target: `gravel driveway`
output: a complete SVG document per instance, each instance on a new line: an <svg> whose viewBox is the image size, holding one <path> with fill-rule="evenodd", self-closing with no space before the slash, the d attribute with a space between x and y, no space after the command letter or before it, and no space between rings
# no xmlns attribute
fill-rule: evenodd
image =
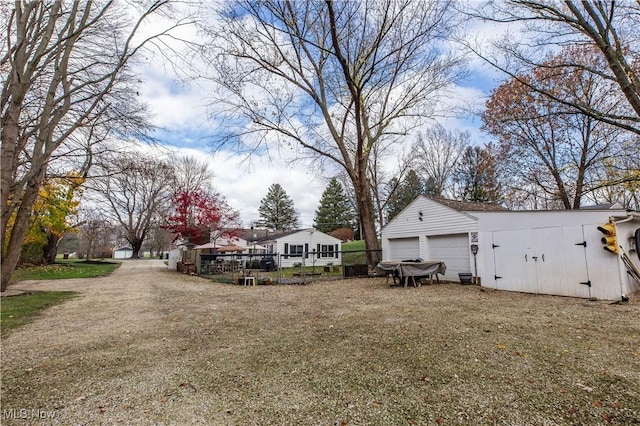
<svg viewBox="0 0 640 426"><path fill-rule="evenodd" d="M615 304L566 298L486 291L474 286L435 285L418 288L389 288L383 279L319 282L303 286L231 286L167 271L162 261L127 261L111 275L105 278L21 283L15 287L42 290L75 290L82 295L48 310L35 321L19 329L2 341L2 424L176 424L381 424L640 424L640 303Z"/></svg>

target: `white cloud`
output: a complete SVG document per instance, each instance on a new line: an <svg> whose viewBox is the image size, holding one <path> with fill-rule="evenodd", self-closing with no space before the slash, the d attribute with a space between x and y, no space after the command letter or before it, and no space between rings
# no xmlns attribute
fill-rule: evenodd
<svg viewBox="0 0 640 426"><path fill-rule="evenodd" d="M142 100L147 103L153 116L153 120L156 125L165 128L178 129L201 125L207 121L200 88L180 83L175 78L151 68L147 68L143 77L144 81L141 93Z"/></svg>
<svg viewBox="0 0 640 426"><path fill-rule="evenodd" d="M203 151L191 148L177 148L177 151L189 155L194 155L201 159L206 160L215 174L214 187L227 198L229 205L240 212L240 216L244 226L251 226L252 222L259 219L258 209L261 201L267 193L269 186L275 183L280 184L293 201L295 208L299 214L301 227L313 227L313 218L326 184L323 180L314 175L313 170L292 158L286 159L277 158L255 157L249 160L228 151L221 151L214 153L207 153Z"/></svg>
<svg viewBox="0 0 640 426"><path fill-rule="evenodd" d="M327 181L332 176L320 177L317 169L295 159L292 153L284 152L280 155L275 153L271 159L255 154L250 162L242 162L245 158L230 151L220 151L213 154L206 152L210 149L202 139L212 135L219 124L208 118L206 106L207 96L214 88L204 83L183 85L173 73L173 69L164 63L149 63L143 70L141 95L148 104L154 116L154 125L174 131L181 138L170 142L181 145L175 150L196 155L207 160L215 173L214 186L225 196L232 207L240 211L241 219L245 226L250 226L251 222L258 219L258 208L270 185L278 182L293 200L303 228L312 226L314 214ZM469 53L471 76L463 85L455 86L440 102L450 105L465 103L469 110L480 110L488 94L502 76L483 61ZM479 131L480 123L477 117L452 117L436 119L446 127L470 132L473 141L482 142L487 138ZM476 23L471 28L471 35L487 47L487 41L501 32L493 23ZM182 37L197 39L196 29L184 27ZM388 163L392 168L396 161L390 158ZM395 154L400 155L403 147L398 147Z"/></svg>

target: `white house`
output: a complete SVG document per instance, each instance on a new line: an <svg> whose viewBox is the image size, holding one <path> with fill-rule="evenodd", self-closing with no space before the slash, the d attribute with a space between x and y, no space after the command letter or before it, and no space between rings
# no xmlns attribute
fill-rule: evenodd
<svg viewBox="0 0 640 426"><path fill-rule="evenodd" d="M421 196L416 199L382 229L383 259L388 260L424 259L445 261L447 269L444 279L457 280L459 272L471 272L483 286L503 290L610 300L615 300L640 289L640 284L629 271L624 253L638 268L640 264L634 238L635 232L640 226L640 214L617 208L590 208L578 210L531 211L512 211L481 203L465 203L431 197ZM618 245L622 247L617 255L603 249L601 239L604 235L597 228L610 220L615 224Z"/></svg>
<svg viewBox="0 0 640 426"><path fill-rule="evenodd" d="M280 262L280 267L291 267L299 263L305 266L322 266L330 264L340 265L341 261L341 240L312 228L307 229L290 231L281 233L277 233L263 239L258 239L256 243L266 248L267 253L279 254Z"/></svg>

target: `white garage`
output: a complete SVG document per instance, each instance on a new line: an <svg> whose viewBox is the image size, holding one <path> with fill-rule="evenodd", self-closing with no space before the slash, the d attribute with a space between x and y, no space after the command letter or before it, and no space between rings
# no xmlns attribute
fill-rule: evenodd
<svg viewBox="0 0 640 426"><path fill-rule="evenodd" d="M383 260L397 260L417 258L445 262L447 271L444 280L458 281L458 273L472 273L482 286L511 291L613 300L640 290L640 279L634 269L640 269L640 260L633 235L640 226L640 213L605 207L576 210L534 211L510 211L500 207L481 203L466 203L438 198L420 196L382 229ZM601 239L603 235L597 228L609 221L615 225L619 254L604 251Z"/></svg>

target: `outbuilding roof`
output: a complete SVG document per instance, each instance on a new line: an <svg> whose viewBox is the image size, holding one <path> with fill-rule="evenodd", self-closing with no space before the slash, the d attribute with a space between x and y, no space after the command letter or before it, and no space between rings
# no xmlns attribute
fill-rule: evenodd
<svg viewBox="0 0 640 426"><path fill-rule="evenodd" d="M612 202L614 203L609 203L593 205L583 206L580 207L581 210L606 210L623 209L623 207L620 203L616 202Z"/></svg>
<svg viewBox="0 0 640 426"><path fill-rule="evenodd" d="M461 212L486 211L509 211L509 209L499 205L487 203L477 202L472 202L452 200L434 196L425 196L434 201Z"/></svg>

